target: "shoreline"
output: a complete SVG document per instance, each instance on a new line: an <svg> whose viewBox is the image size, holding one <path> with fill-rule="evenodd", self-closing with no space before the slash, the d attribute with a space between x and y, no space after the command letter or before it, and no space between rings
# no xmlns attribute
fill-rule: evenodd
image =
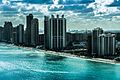
<svg viewBox="0 0 120 80"><path fill-rule="evenodd" d="M99 58L90 58L86 56L80 56L68 53L60 52L58 52L46 50L39 49L31 47L19 46L18 46L11 44L11 46L15 46L19 48L31 49L29 50L34 49L35 49L35 50L44 52L44 54L48 54L60 56L71 58L73 58L85 60L89 61L102 63L113 64L119 64L120 66L120 62L118 62L114 60L107 59ZM38 54L39 54L39 53L38 52Z"/></svg>
<svg viewBox="0 0 120 80"><path fill-rule="evenodd" d="M93 62L105 63L110 64L116 64L120 65L120 62L118 62L114 60L107 59L99 58L91 58L84 56L79 56L68 53L60 52L51 51L47 51L43 50L48 53L44 53L47 54L56 55L70 58L73 58L85 60Z"/></svg>

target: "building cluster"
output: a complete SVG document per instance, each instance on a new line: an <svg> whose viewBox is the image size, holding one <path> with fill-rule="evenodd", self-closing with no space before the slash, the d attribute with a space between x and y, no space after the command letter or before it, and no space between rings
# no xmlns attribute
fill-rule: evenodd
<svg viewBox="0 0 120 80"><path fill-rule="evenodd" d="M117 42L120 41L119 38L120 34L118 33L102 31L104 30L101 28L96 28L91 31L92 30L81 30L83 31L74 30L67 32L66 31L66 17L65 19L64 15L60 16L58 15L54 16L54 15L49 16L45 16L44 19L44 34L39 34L39 20L36 18L31 14L30 13L27 17L26 15L26 27L24 31L24 25L22 24L17 25L19 26L13 27L13 26L11 22L6 22L4 23L4 27L0 27L0 41L8 43L13 43L17 45L29 46L33 46L34 47L42 45L43 49L48 50L58 51L71 52L75 51L74 52L78 51L80 54L80 52L85 54L82 55L96 56L100 57L107 56L115 56L117 55L116 48Z"/></svg>
<svg viewBox="0 0 120 80"><path fill-rule="evenodd" d="M117 55L116 52L116 34L115 33L105 32L104 32L102 28L95 28L92 32L92 55L97 56L113 56Z"/></svg>
<svg viewBox="0 0 120 80"><path fill-rule="evenodd" d="M6 22L4 23L4 27L0 27L0 41L2 41L8 43L13 43L17 45L32 46L37 46L39 43L40 37L44 35L40 35L39 32L39 23L37 18L33 18L33 16L34 15L30 14L26 17L26 28L24 31L24 25L23 24L19 24L18 26L13 27L12 22Z"/></svg>

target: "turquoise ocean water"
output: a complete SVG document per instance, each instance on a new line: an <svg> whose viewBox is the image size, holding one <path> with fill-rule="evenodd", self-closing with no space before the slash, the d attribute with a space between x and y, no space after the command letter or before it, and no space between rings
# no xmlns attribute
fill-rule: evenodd
<svg viewBox="0 0 120 80"><path fill-rule="evenodd" d="M39 50L31 48L29 48L17 47L12 45L1 43L0 44L0 80L120 80L120 65L114 64L110 64L94 62L81 59L77 58L69 58L61 57L50 55L46 55L47 52L43 51L44 50Z"/></svg>

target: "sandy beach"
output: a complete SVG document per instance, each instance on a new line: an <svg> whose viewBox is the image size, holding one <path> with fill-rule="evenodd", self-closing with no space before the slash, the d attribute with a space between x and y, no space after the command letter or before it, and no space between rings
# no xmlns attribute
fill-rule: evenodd
<svg viewBox="0 0 120 80"><path fill-rule="evenodd" d="M78 56L73 54L61 52L49 51L44 50L36 49L37 50L37 54L39 54L39 52L41 52L45 54L48 54L61 56L70 58L74 58L84 60L90 61L97 62L105 63L112 64L120 65L120 63L115 61L115 60L106 59L98 58L89 58L85 56ZM30 50L34 48L26 47L20 47L23 48ZM17 45L17 47L18 47L18 46Z"/></svg>
<svg viewBox="0 0 120 80"><path fill-rule="evenodd" d="M115 61L115 60L106 59L98 58L89 58L85 56L79 56L68 53L59 52L51 51L45 51L44 50L45 54L49 54L61 56L65 57L74 58L85 60L89 61L98 62L104 63L113 64L120 65L120 63Z"/></svg>

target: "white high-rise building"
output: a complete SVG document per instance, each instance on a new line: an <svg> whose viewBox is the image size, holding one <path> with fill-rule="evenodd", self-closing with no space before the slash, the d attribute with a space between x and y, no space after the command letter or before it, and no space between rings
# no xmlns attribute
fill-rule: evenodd
<svg viewBox="0 0 120 80"><path fill-rule="evenodd" d="M103 33L103 29L98 27L96 29L95 27L93 31L92 32L92 55L98 55L98 36Z"/></svg>
<svg viewBox="0 0 120 80"><path fill-rule="evenodd" d="M111 56L116 54L115 50L116 46L115 48L116 44L115 36L116 38L115 34L107 33L109 34L103 34L99 35L99 56Z"/></svg>
<svg viewBox="0 0 120 80"><path fill-rule="evenodd" d="M46 16L45 15L44 26L45 41L45 47L46 49L57 50L63 50L64 48L65 46L66 48L66 19L65 19L63 14L62 17L59 17L59 15L57 15L56 19L52 14L51 18L50 18Z"/></svg>

